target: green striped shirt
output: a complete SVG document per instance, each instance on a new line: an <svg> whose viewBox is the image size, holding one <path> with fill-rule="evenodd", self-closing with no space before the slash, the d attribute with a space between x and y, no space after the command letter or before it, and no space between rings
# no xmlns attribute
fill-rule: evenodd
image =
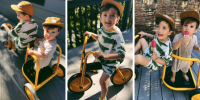
<svg viewBox="0 0 200 100"><path fill-rule="evenodd" d="M104 66L113 67L118 67L120 63L122 63L125 57L125 51L126 53L125 47L125 43L121 32L119 28L117 26L117 29L113 32L109 32L105 30L104 26L103 25L100 29L98 36L99 50L101 52L104 54L118 53L122 58L123 59L113 60L107 60L105 65L104 63Z"/></svg>
<svg viewBox="0 0 200 100"><path fill-rule="evenodd" d="M9 37L12 38L13 42L15 45L17 49L26 49L28 43L34 43L34 40L35 42L37 32L38 26L35 20L33 18L31 22L27 22L25 21L22 23L18 23L16 27L12 30L9 31L8 34Z"/></svg>

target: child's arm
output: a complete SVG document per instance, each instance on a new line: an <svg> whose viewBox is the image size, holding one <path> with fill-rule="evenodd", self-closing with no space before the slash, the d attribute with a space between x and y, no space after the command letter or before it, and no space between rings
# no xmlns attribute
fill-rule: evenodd
<svg viewBox="0 0 200 100"><path fill-rule="evenodd" d="M86 35L90 38L91 35L97 42L98 40L98 35L95 34L91 32L86 31L84 34L84 36Z"/></svg>
<svg viewBox="0 0 200 100"><path fill-rule="evenodd" d="M121 55L120 57L119 53L105 54L104 54L100 52L96 52L93 54L96 59L100 57L102 57L107 60L112 60L121 59Z"/></svg>
<svg viewBox="0 0 200 100"><path fill-rule="evenodd" d="M197 53L200 53L200 49L198 45L196 45L192 48L197 51L199 52Z"/></svg>
<svg viewBox="0 0 200 100"><path fill-rule="evenodd" d="M47 58L49 57L45 54L37 51L31 50L29 50L27 51L28 55L34 55L41 58Z"/></svg>
<svg viewBox="0 0 200 100"><path fill-rule="evenodd" d="M137 33L141 35L141 37L146 36L153 39L153 37L154 35L141 31L142 32Z"/></svg>
<svg viewBox="0 0 200 100"><path fill-rule="evenodd" d="M157 55L154 51L151 58L151 59L156 62L162 65L165 65L165 60L158 58L157 59Z"/></svg>
<svg viewBox="0 0 200 100"><path fill-rule="evenodd" d="M172 44L172 48L173 50L177 50L180 46L182 43L186 43L190 41L190 38L188 37L182 37L182 38Z"/></svg>

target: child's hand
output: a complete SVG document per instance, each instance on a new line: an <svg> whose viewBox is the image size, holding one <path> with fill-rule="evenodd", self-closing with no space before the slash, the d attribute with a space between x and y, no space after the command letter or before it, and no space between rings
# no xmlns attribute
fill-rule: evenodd
<svg viewBox="0 0 200 100"><path fill-rule="evenodd" d="M147 33L146 33L142 31L138 33L138 34L142 35L140 37L146 36Z"/></svg>
<svg viewBox="0 0 200 100"><path fill-rule="evenodd" d="M103 53L99 52L96 52L93 54L96 60L97 58L101 57L105 58L105 55Z"/></svg>
<svg viewBox="0 0 200 100"><path fill-rule="evenodd" d="M84 37L85 36L87 35L89 39L92 33L87 31L84 33Z"/></svg>
<svg viewBox="0 0 200 100"><path fill-rule="evenodd" d="M154 62L157 58L157 55L154 51L151 57L151 58Z"/></svg>
<svg viewBox="0 0 200 100"><path fill-rule="evenodd" d="M200 53L200 48L199 46L198 53Z"/></svg>
<svg viewBox="0 0 200 100"><path fill-rule="evenodd" d="M30 55L32 55L33 54L33 50L27 50L27 54Z"/></svg>
<svg viewBox="0 0 200 100"><path fill-rule="evenodd" d="M0 26L3 27L8 26L6 25L8 24L4 23Z"/></svg>
<svg viewBox="0 0 200 100"><path fill-rule="evenodd" d="M190 39L189 37L182 37L182 43L189 43Z"/></svg>

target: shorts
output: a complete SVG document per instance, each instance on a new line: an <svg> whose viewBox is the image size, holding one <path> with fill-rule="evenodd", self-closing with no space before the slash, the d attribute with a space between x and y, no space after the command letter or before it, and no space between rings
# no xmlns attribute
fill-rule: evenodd
<svg viewBox="0 0 200 100"><path fill-rule="evenodd" d="M150 60L148 64L145 66L143 67L146 67L152 71L159 70L162 66L162 65L156 62L151 59L148 60Z"/></svg>
<svg viewBox="0 0 200 100"><path fill-rule="evenodd" d="M103 72L107 75L110 76L115 72L116 68L117 67L110 67L102 65Z"/></svg>

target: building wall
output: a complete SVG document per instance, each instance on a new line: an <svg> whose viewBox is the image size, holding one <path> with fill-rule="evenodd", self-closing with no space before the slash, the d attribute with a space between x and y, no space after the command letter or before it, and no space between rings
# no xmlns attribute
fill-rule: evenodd
<svg viewBox="0 0 200 100"><path fill-rule="evenodd" d="M65 0L45 0L44 6L34 3L31 2L31 5L32 3L34 9L34 13L32 17L32 19L35 19L38 25L39 26L37 35L39 38L43 38L43 33L42 24L48 16L49 17L57 17L61 18L62 22L66 25L65 20ZM16 5L23 0L0 0L0 14L1 14L17 24L20 21L17 18L17 16L14 10L11 9L11 4L16 4ZM57 42L61 47L64 55L65 53L65 25L57 37Z"/></svg>

